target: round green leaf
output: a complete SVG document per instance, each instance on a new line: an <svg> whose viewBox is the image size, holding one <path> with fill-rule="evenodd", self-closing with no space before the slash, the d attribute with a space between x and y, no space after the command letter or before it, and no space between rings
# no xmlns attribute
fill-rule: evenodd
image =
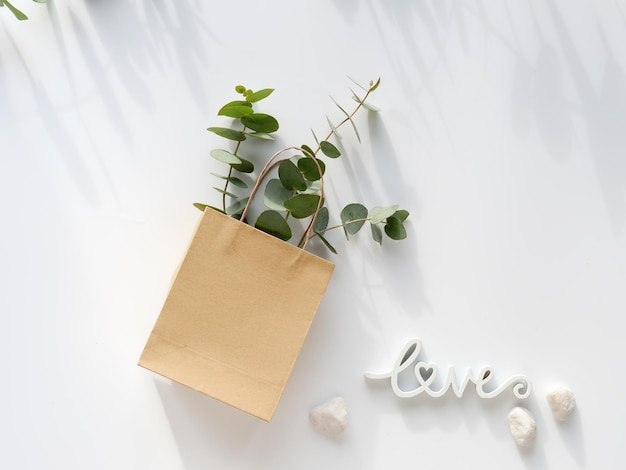
<svg viewBox="0 0 626 470"><path fill-rule="evenodd" d="M244 101L232 101L223 106L218 112L218 115L226 116L234 118L240 118L247 115L251 114L254 112L251 106L248 102Z"/></svg>
<svg viewBox="0 0 626 470"><path fill-rule="evenodd" d="M294 191L285 188L279 179L270 179L265 187L264 198L264 203L267 208L279 211L286 211L285 204L284 206L285 201L294 195Z"/></svg>
<svg viewBox="0 0 626 470"><path fill-rule="evenodd" d="M406 230L401 220L397 218L392 216L392 217L387 218L387 222L384 229L388 237L394 240L401 240L406 238L407 236Z"/></svg>
<svg viewBox="0 0 626 470"><path fill-rule="evenodd" d="M230 165L239 164L243 161L240 158L230 152L226 150L220 149L214 149L210 151L210 155L214 158L219 161Z"/></svg>
<svg viewBox="0 0 626 470"><path fill-rule="evenodd" d="M342 211L341 210L340 216L346 235L351 234L349 235L355 234L360 230L368 216L368 211L366 207L357 203L346 205Z"/></svg>
<svg viewBox="0 0 626 470"><path fill-rule="evenodd" d="M397 218L402 222L403 222L408 218L409 214L410 213L406 210L402 209L401 210L397 210L393 215L393 217Z"/></svg>
<svg viewBox="0 0 626 470"><path fill-rule="evenodd" d="M227 139L237 141L242 141L246 140L246 136L243 132L228 128L218 127L208 127L207 130Z"/></svg>
<svg viewBox="0 0 626 470"><path fill-rule="evenodd" d="M308 146L308 145L305 144L301 145L302 150L304 150L310 157L314 157L315 155L314 151Z"/></svg>
<svg viewBox="0 0 626 470"><path fill-rule="evenodd" d="M284 204L285 208L292 214L294 218L304 218L312 215L317 209L320 199L320 195L310 194L298 194L286 200Z"/></svg>
<svg viewBox="0 0 626 470"><path fill-rule="evenodd" d="M320 142L320 148L321 150L324 154L325 155L330 158L338 158L341 154L339 150L331 143L327 141L324 141Z"/></svg>
<svg viewBox="0 0 626 470"><path fill-rule="evenodd" d="M250 115L242 117L241 122L248 128L258 132L267 133L271 133L276 132L279 128L279 124L275 118L267 114L255 113Z"/></svg>
<svg viewBox="0 0 626 470"><path fill-rule="evenodd" d="M271 210L267 210L260 214L255 225L256 228L285 241L289 240L292 235L290 227L287 222L278 212Z"/></svg>
<svg viewBox="0 0 626 470"><path fill-rule="evenodd" d="M298 168L304 176L308 181L316 181L320 179L320 168L323 176L325 172L325 165L323 161L318 159L314 160L311 158L305 158L307 157L299 159L297 164ZM319 170L316 164L316 160L319 165Z"/></svg>
<svg viewBox="0 0 626 470"><path fill-rule="evenodd" d="M243 173L250 173L254 171L254 167L253 163L249 161L242 158L238 158L240 159L240 163L236 164L231 164L232 167L236 170Z"/></svg>
<svg viewBox="0 0 626 470"><path fill-rule="evenodd" d="M297 166L291 160L285 160L279 165L278 174L281 183L288 189L294 189L299 191L303 191L307 189L306 181Z"/></svg>
<svg viewBox="0 0 626 470"><path fill-rule="evenodd" d="M369 212L368 216L372 224L377 224L381 222L387 218L395 214L398 208L398 204L393 206L385 207L379 207L377 206L372 208Z"/></svg>

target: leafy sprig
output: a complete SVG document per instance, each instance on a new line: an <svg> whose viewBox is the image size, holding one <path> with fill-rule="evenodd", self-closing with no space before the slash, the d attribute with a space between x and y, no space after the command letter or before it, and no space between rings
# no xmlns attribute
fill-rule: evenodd
<svg viewBox="0 0 626 470"><path fill-rule="evenodd" d="M209 131L221 137L236 142L234 150L213 149L210 156L230 167L227 175L214 175L224 181L223 187L214 187L221 195L222 203L220 208L198 203L193 204L203 211L208 207L238 218L245 220L250 200L257 192L262 182L274 169L277 177L269 179L265 187L263 200L266 208L257 218L254 224L256 228L286 241L294 237L288 219L309 219L298 242L298 246L305 248L310 239L317 237L333 253L337 252L325 236L326 232L343 227L346 237L356 234L368 221L373 240L382 245L384 235L393 240L403 240L407 235L404 223L410 214L396 205L386 207L374 207L369 210L361 203L352 203L345 206L340 213L341 224L329 226L329 212L324 198L323 185L326 166L323 158L334 159L341 157L341 151L331 142L331 138L342 139L338 129L349 123L360 143L360 136L353 118L362 108L376 113L379 109L367 101L380 84L380 78L376 82L370 81L367 87L354 83L365 93L361 96L351 89L353 99L358 105L349 113L338 102L331 98L344 117L335 125L327 115L329 130L326 136L320 140L312 129L315 146L304 145L297 147L289 147L280 150L270 158L259 174L257 182L246 197L241 197L228 190L230 185L246 190L249 186L237 174L254 172L254 164L241 156L242 143L249 137L265 140L274 140L272 134L279 130L278 121L271 115L257 112L254 108L255 104L271 95L274 89L263 89L256 92L239 85L235 89L243 98L225 104L219 111L218 115L232 118L234 127L208 127ZM294 150L299 153L288 158L278 158L282 153ZM227 206L227 198L232 198L231 205Z"/></svg>
<svg viewBox="0 0 626 470"><path fill-rule="evenodd" d="M18 20L27 20L28 16L9 2L8 0L0 0L0 7L2 7L6 6L13 14ZM45 3L48 1L46 0L33 0L34 2L39 3Z"/></svg>

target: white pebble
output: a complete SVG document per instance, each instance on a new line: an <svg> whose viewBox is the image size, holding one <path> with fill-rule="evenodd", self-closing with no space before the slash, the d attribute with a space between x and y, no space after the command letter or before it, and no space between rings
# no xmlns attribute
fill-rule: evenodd
<svg viewBox="0 0 626 470"><path fill-rule="evenodd" d="M564 421L569 417L576 407L576 403L574 395L572 391L565 387L558 387L547 394L547 400L556 419L560 421Z"/></svg>
<svg viewBox="0 0 626 470"><path fill-rule="evenodd" d="M309 420L315 429L324 434L331 437L336 437L342 434L346 429L348 422L348 416L347 405L344 399L340 397L336 397L312 409L309 414Z"/></svg>
<svg viewBox="0 0 626 470"><path fill-rule="evenodd" d="M508 420L511 432L517 444L523 448L530 448L534 443L536 436L536 426L534 418L528 410L522 407L515 407L508 413Z"/></svg>

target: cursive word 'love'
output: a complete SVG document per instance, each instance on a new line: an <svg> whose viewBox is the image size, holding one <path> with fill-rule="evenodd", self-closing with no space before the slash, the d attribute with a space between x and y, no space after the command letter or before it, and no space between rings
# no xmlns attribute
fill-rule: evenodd
<svg viewBox="0 0 626 470"><path fill-rule="evenodd" d="M470 382L474 383L477 395L482 398L493 398L499 395L511 386L514 395L519 399L526 399L531 394L531 386L527 377L523 375L517 375L510 377L500 385L492 389L488 385L493 375L493 369L488 366L483 366L476 375L472 375L472 370L468 368L458 384L454 367L448 366L447 374L438 388L435 382L440 373L437 364L418 361L418 357L421 351L422 343L420 339L416 338L408 341L400 353L391 371L383 373L366 372L364 377L375 380L390 379L392 389L399 398L409 398L425 393L433 398L441 397L451 388L456 396L460 398ZM406 390L402 389L399 384L401 372L413 368L411 377L416 379L413 389Z"/></svg>

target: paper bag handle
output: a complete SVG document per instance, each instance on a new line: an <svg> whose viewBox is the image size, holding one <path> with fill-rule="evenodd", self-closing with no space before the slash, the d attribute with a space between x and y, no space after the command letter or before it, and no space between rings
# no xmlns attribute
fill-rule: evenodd
<svg viewBox="0 0 626 470"><path fill-rule="evenodd" d="M284 151L296 150L302 152L305 158L311 158L315 163L319 172L321 184L319 193L320 197L318 205L308 226L301 238L298 247L305 249L307 245L317 217L322 207L324 199L324 179L323 172L316 157L300 147L292 146L280 150L271 156L259 174L256 182L250 193L249 199L244 208L241 215L240 220L244 220L253 198L265 177L267 176L274 166L287 159L283 159L275 161Z"/></svg>

